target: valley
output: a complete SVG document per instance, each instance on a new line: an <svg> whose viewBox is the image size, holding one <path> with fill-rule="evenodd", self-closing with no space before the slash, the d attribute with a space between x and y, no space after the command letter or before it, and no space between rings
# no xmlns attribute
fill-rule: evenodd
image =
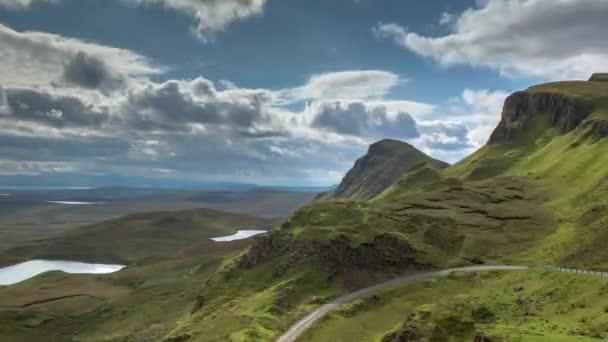
<svg viewBox="0 0 608 342"><path fill-rule="evenodd" d="M561 266L596 271L608 270L604 248L608 182L607 133L608 83L591 81L544 84L514 94L505 101L502 119L486 146L453 166L438 162L408 144L386 139L373 144L337 189L320 195L270 192L252 202L250 193L167 196L174 204L164 211L128 213L76 228L59 230L57 234L2 250L0 264L9 265L28 260L67 260L126 265L126 269L107 275L69 275L57 272L43 274L14 286L0 288L0 332L17 340L55 341L61 335L82 341L150 341L371 341L396 342L413 340L466 341L478 337L493 341L590 340L608 336L604 280L600 277L528 268L533 265ZM124 208L122 200L60 198L56 201L100 201L108 204L65 206L63 210L85 216L88 210L105 210L113 203ZM180 208L193 204L226 210ZM22 213L41 209L24 205ZM153 203L137 198L137 206Z"/></svg>

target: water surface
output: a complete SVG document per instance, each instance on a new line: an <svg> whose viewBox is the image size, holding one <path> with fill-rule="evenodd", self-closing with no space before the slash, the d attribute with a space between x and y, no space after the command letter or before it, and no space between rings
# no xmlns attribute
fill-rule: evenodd
<svg viewBox="0 0 608 342"><path fill-rule="evenodd" d="M0 268L0 285L12 285L31 278L40 274L51 271L60 271L73 274L107 274L116 272L124 268L124 265L91 264L87 263L67 261L33 260L7 267Z"/></svg>
<svg viewBox="0 0 608 342"><path fill-rule="evenodd" d="M239 230L236 234L228 236L215 238L210 239L217 242L224 242L240 240L246 239L256 235L267 233L267 231L265 230Z"/></svg>

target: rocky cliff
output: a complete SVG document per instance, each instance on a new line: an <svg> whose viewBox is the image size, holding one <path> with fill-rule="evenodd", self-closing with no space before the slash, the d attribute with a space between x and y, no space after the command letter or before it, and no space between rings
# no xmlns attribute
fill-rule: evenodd
<svg viewBox="0 0 608 342"><path fill-rule="evenodd" d="M339 186L331 195L332 198L347 198L361 200L368 200L378 195L399 180L401 176L413 167L422 163L427 163L436 168L443 169L450 165L446 163L432 158L417 149L411 145L400 141L386 139L373 144L369 148L368 153L356 162L353 168L348 172Z"/></svg>
<svg viewBox="0 0 608 342"><path fill-rule="evenodd" d="M550 127L556 128L560 133L566 133L576 128L586 119L591 115L595 108L595 102L581 98L567 96L563 94L545 92L533 93L527 92L517 92L510 96L506 99L502 114L502 120L492 134L489 141L490 144L516 140L520 133L534 116L547 113Z"/></svg>

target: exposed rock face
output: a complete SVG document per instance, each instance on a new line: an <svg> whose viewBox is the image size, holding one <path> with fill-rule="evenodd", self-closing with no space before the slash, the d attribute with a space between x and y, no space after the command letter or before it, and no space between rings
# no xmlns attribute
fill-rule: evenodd
<svg viewBox="0 0 608 342"><path fill-rule="evenodd" d="M346 267L353 267L369 269L379 269L387 267L400 267L406 265L415 265L417 251L406 242L391 235L387 234L376 236L373 242L369 243L365 243L356 248L350 247L348 238L342 237L332 241L327 247L323 248L323 256L329 264L332 269L337 270Z"/></svg>
<svg viewBox="0 0 608 342"><path fill-rule="evenodd" d="M594 103L581 100L574 100L563 95L546 93L539 93L517 92L507 98L503 109L502 120L491 136L489 143L495 143L511 141L516 139L521 130L533 116L546 112L549 116L549 124L564 134L576 128L591 114L594 109Z"/></svg>
<svg viewBox="0 0 608 342"><path fill-rule="evenodd" d="M595 142L607 137L608 137L608 121L596 120L590 120L585 123L585 129L587 130L586 134L586 138L590 138L591 140Z"/></svg>
<svg viewBox="0 0 608 342"><path fill-rule="evenodd" d="M395 183L402 175L413 167L425 162L437 168L442 169L450 166L447 163L433 159L409 144L399 141L386 139L378 142L371 145L366 155L357 161L354 166L347 174L339 186L332 194L332 198L347 198L361 200L368 200L378 195Z"/></svg>
<svg viewBox="0 0 608 342"><path fill-rule="evenodd" d="M243 268L251 268L266 261L279 257L287 261L287 267L307 258L319 258L334 272L356 268L372 270L389 268L400 269L414 266L426 269L426 265L418 264L416 260L417 251L405 241L389 234L379 235L371 242L352 247L349 240L343 236L325 243L318 241L301 241L294 238L291 234L280 232L275 232L265 236L259 237L246 254L241 257L239 265Z"/></svg>

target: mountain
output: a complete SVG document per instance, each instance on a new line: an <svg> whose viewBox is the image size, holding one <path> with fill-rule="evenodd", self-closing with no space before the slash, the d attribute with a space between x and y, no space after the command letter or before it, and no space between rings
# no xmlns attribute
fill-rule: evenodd
<svg viewBox="0 0 608 342"><path fill-rule="evenodd" d="M257 238L249 250L226 263L201 291L207 300L205 306L184 321L173 337L188 335L194 340L220 341L229 336L236 340L264 341L273 339L305 312L338 295L403 274L477 264L567 265L590 269L608 269L608 233L604 228L608 222L608 82L579 81L543 84L515 93L506 100L501 121L486 146L456 165L443 169L402 159L401 150L407 156L413 150L390 140L371 147L369 154L358 162L333 196L352 198L374 198L369 201L317 201L298 210L270 235ZM608 336L603 319L595 313L607 306L602 281L557 274L526 271L515 274L502 272L454 277L416 284L343 306L302 339L312 341L336 341L358 336L360 340L400 341L405 340L468 340L480 336L499 341L515 336L524 341L542 332L549 340L566 340L573 335L603 337ZM384 168L394 170L386 179L380 175ZM563 283L582 292L564 290ZM374 182L375 177L382 177L381 187ZM578 303L567 310L563 303Z"/></svg>
<svg viewBox="0 0 608 342"><path fill-rule="evenodd" d="M83 240L85 248L132 265L101 284L95 283L100 293L128 293L122 300L100 305L82 317L72 313L69 301L55 307L36 307L0 312L0 328L35 340L34 328L59 334L66 330L62 317L67 316L71 327L87 324L74 339L96 341L101 336L130 341L272 341L306 313L346 293L405 275L476 264L557 265L606 271L608 267L608 150L608 82L593 81L560 82L539 85L513 94L505 102L501 120L485 146L457 164L443 169L444 164L424 158L407 144L387 140L371 146L368 155L360 159L333 196L340 198L372 199L353 201L316 201L297 210L270 233L236 245L226 245L207 256L210 244L203 236L190 235L198 220L191 220L189 215L163 218L150 216L150 254L141 255L122 234L116 235L117 244L93 249L97 229L91 228L92 238L49 242L50 248L23 251L39 257L59 257L49 252L65 250L80 256L85 251L70 242ZM582 274L566 274L532 269L458 274L396 286L338 307L301 337L301 341L368 341L463 341L480 340L503 341L591 341L608 338L606 280ZM175 233L169 227L182 231L193 248L164 247L172 251L168 260L158 244ZM15 299L14 290L25 296L29 289L46 289L43 276L20 288L0 289L0 295ZM118 228L137 231L141 214ZM50 280L70 282L52 274ZM79 298L89 304L99 299Z"/></svg>
<svg viewBox="0 0 608 342"><path fill-rule="evenodd" d="M323 198L328 199L345 199L368 200L374 198L396 182L399 178L413 167L425 163L432 167L439 169L444 169L450 165L446 163L432 158L417 149L411 145L400 141L387 139L375 143L370 146L366 155L356 161L353 167L346 175L339 186L332 192L329 193Z"/></svg>

